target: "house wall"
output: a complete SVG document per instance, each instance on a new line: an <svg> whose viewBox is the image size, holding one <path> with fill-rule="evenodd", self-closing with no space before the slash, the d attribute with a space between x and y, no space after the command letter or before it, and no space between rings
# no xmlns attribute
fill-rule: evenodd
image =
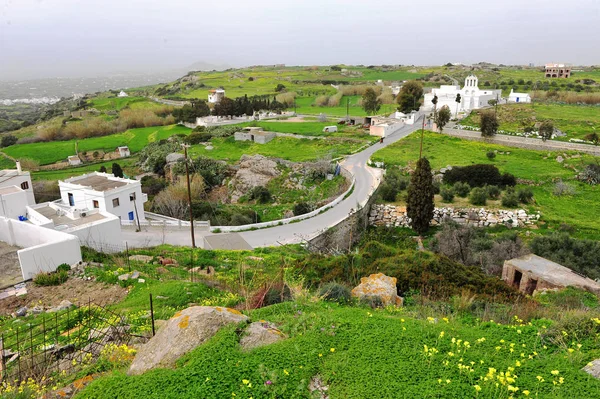
<svg viewBox="0 0 600 399"><path fill-rule="evenodd" d="M17 252L21 267L23 278L26 280L33 278L37 273L55 271L57 266L63 263L72 264L78 263L82 260L79 242L77 237L64 233L27 223L5 218L0 218L0 240L6 242L10 245L25 247Z"/></svg>
<svg viewBox="0 0 600 399"><path fill-rule="evenodd" d="M18 219L19 216L26 216L27 213L26 208L28 201L28 195L26 191L21 190L17 192L6 194L0 194L0 216L3 216L14 219Z"/></svg>
<svg viewBox="0 0 600 399"><path fill-rule="evenodd" d="M81 245L89 247L101 252L109 253L120 252L124 246L121 231L121 227L119 219L112 214L101 212L107 219L80 226L64 232L78 237Z"/></svg>
<svg viewBox="0 0 600 399"><path fill-rule="evenodd" d="M5 187L16 186L20 188L23 183L27 182L28 188L23 190L27 193L27 205L35 205L35 199L31 179L29 172L25 172L18 175L11 176L5 179L0 183L0 188Z"/></svg>

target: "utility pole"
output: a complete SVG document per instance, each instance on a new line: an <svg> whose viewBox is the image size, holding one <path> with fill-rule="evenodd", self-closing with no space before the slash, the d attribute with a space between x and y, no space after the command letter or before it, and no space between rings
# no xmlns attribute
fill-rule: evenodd
<svg viewBox="0 0 600 399"><path fill-rule="evenodd" d="M349 118L349 98L347 98L346 110L347 110L346 120L348 123L350 119Z"/></svg>
<svg viewBox="0 0 600 399"><path fill-rule="evenodd" d="M423 141L424 131L425 121L425 117L423 114L423 119L421 133L420 148L420 152L419 159L423 158L422 157Z"/></svg>
<svg viewBox="0 0 600 399"><path fill-rule="evenodd" d="M188 204L190 216L190 228L192 244L192 248L196 248L195 240L194 227L194 223L192 207L191 188L190 183L189 170L189 166L187 150L190 145L182 144L184 151L185 160L186 174L188 194Z"/></svg>
<svg viewBox="0 0 600 399"><path fill-rule="evenodd" d="M495 106L495 116L497 116L497 108L499 100L499 95L497 94Z"/></svg>
<svg viewBox="0 0 600 399"><path fill-rule="evenodd" d="M139 216L137 208L137 198L136 193L131 194L133 195L134 208L137 221L137 225L136 232L140 232L141 231L141 227L140 223Z"/></svg>

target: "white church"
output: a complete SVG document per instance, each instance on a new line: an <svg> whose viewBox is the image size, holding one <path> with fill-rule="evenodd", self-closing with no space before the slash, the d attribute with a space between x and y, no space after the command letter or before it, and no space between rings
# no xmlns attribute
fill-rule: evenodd
<svg viewBox="0 0 600 399"><path fill-rule="evenodd" d="M474 75L469 75L465 80L465 84L462 89L457 85L443 85L438 88L434 88L431 92L424 95L424 104L422 108L425 112L433 110L433 105L432 100L436 94L438 98L437 107L439 111L445 104L449 107L453 115L457 112L463 112L488 106L488 101L494 99L500 99L501 95L501 90L480 90L478 86L478 78ZM457 104L456 100L457 94L460 94L461 100L457 111Z"/></svg>

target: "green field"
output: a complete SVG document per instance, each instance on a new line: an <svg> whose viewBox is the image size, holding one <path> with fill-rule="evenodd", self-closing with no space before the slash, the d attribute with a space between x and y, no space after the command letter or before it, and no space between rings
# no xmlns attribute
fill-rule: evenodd
<svg viewBox="0 0 600 399"><path fill-rule="evenodd" d="M269 121L267 122L251 122L242 124L239 126L256 126L261 127L267 131L284 133L297 134L305 136L324 137L336 137L347 138L368 139L370 138L368 130L358 126L337 125L337 121L319 122L308 121L304 122ZM337 126L338 132L333 133L323 132L325 126Z"/></svg>
<svg viewBox="0 0 600 399"><path fill-rule="evenodd" d="M31 172L32 180L46 180L51 181L68 179L68 178L92 172L99 171L102 166L104 166L110 174L112 164L116 162L121 166L124 171L124 174L131 178L139 172L136 167L137 157L133 156L132 157L91 164L85 164L81 166L73 167L57 170L42 170Z"/></svg>
<svg viewBox="0 0 600 399"><path fill-rule="evenodd" d="M95 108L101 111L114 110L120 110L127 107L134 109L160 107L164 106L144 97L96 97L91 100L91 107Z"/></svg>
<svg viewBox="0 0 600 399"><path fill-rule="evenodd" d="M600 233L600 220L597 216L600 211L598 200L600 196L600 187L588 185L575 180L575 173L572 168L579 170L587 163L594 162L594 157L580 153L578 158L566 159L563 164L556 162L556 156L564 154L528 150L478 142L463 140L426 131L424 138L423 155L429 159L433 169L439 169L448 165L461 166L472 164L489 163L496 165L501 171L513 174L517 177L537 182L533 187L535 202L531 207L542 212L543 220L548 224L541 227L545 229L557 228L563 222L577 227L577 234L583 237L597 238ZM418 158L420 136L417 132L375 153L371 160L385 162L387 166L414 164ZM558 178L575 186L576 192L574 196L557 197L553 194L554 182ZM489 150L498 150L506 154L498 154L492 162L485 156ZM576 154L567 152L568 155Z"/></svg>
<svg viewBox="0 0 600 399"><path fill-rule="evenodd" d="M552 121L555 127L567 134L567 136L558 139L567 140L571 138L583 139L585 135L595 132L600 133L600 106L549 104L520 105L514 104L508 105L502 105L498 107L498 117L500 124L499 129L511 132L523 132L524 124L530 124L547 120ZM472 112L469 116L459 123L469 126L479 127L479 112Z"/></svg>
<svg viewBox="0 0 600 399"><path fill-rule="evenodd" d="M361 96L343 96L339 106L335 107L323 107L314 105L316 97L298 97L296 100L296 112L299 114L309 114L317 115L322 113L329 117L344 117L348 114L351 116L367 116L367 114L358 103ZM390 114L396 111L398 105L392 104L382 104L381 108L378 113L379 115ZM347 111L346 102L349 98L349 106ZM293 110L293 108L289 108L289 110Z"/></svg>
<svg viewBox="0 0 600 399"><path fill-rule="evenodd" d="M312 161L324 158L336 158L348 154L352 151L357 149L370 141L366 140L331 138L325 140L317 139L312 140L308 139L301 139L278 137L266 144L258 144L253 142L243 141L235 141L233 137L226 138L214 138L211 140L212 150L206 150L204 146L200 145L195 145L189 150L190 156L197 156L201 155L215 159L225 160L231 163L237 162L243 154L250 155L259 154L268 157L282 158L295 162Z"/></svg>
<svg viewBox="0 0 600 399"><path fill-rule="evenodd" d="M119 146L129 146L131 152L134 153L139 151L149 143L170 137L175 134L188 134L192 130L179 125L172 125L168 126L164 126L130 129L122 133L99 137L78 140L78 147L80 152L92 152L98 150L102 150L106 152L113 151ZM36 160L42 165L49 164L64 160L69 156L75 154L75 148L76 140L69 140L67 141L43 142L28 144L19 144L8 147L4 149L5 153L15 158L28 158Z"/></svg>
<svg viewBox="0 0 600 399"><path fill-rule="evenodd" d="M0 152L0 170L5 169L12 169L15 167L15 163L13 161L2 154Z"/></svg>

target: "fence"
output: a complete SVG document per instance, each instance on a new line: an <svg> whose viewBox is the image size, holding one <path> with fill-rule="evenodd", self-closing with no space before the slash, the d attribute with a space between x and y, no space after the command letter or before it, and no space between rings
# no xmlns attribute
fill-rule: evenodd
<svg viewBox="0 0 600 399"><path fill-rule="evenodd" d="M99 357L102 350L106 344L113 343L117 345L127 344L132 336L129 331L129 326L124 317L104 307L88 301L88 303L73 308L69 307L60 312L42 314L41 321L36 324L17 325L2 333L0 340L0 352L1 356L0 369L1 381L10 383L24 381L30 378L38 381L55 373L69 372L80 365Z"/></svg>

